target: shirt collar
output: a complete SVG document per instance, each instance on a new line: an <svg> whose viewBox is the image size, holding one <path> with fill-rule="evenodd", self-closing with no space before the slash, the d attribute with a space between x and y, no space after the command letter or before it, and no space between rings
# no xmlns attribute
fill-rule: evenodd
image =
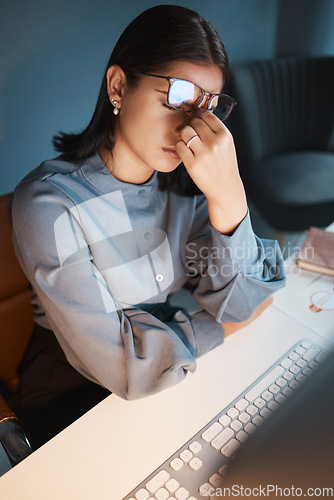
<svg viewBox="0 0 334 500"><path fill-rule="evenodd" d="M82 173L86 180L100 190L105 193L117 190L121 190L123 192L138 192L138 190L145 189L146 193L153 191L158 185L157 171L156 170L147 182L140 184L133 184L124 182L117 179L112 175L100 157L98 153L97 153L85 161L81 168Z"/></svg>

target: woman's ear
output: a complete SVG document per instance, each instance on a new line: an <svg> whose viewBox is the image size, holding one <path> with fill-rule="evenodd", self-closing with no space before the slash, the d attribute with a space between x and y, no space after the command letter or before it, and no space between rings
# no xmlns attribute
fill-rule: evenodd
<svg viewBox="0 0 334 500"><path fill-rule="evenodd" d="M119 65L113 65L108 68L106 75L107 81L107 91L109 98L110 102L111 102L115 109L121 107L122 97L123 97L126 80L126 76L123 70Z"/></svg>

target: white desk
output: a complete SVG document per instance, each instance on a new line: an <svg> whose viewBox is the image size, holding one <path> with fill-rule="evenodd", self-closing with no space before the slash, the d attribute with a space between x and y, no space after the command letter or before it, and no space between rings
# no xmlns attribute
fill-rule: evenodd
<svg viewBox="0 0 334 500"><path fill-rule="evenodd" d="M124 401L113 395L110 396L33 454L0 478L0 499L61 500L119 500L139 483L252 382L287 350L299 340L306 337L325 347L329 345L327 340L271 305L252 323L227 338L224 344L199 359L196 372L187 376L186 380L176 386L154 396L135 401Z"/></svg>

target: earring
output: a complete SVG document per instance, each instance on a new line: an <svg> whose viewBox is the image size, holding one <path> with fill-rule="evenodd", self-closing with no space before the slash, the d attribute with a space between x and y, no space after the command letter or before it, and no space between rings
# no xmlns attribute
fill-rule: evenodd
<svg viewBox="0 0 334 500"><path fill-rule="evenodd" d="M118 106L118 101L114 100L112 100L112 105L114 106L113 113L115 116L118 115L119 111Z"/></svg>

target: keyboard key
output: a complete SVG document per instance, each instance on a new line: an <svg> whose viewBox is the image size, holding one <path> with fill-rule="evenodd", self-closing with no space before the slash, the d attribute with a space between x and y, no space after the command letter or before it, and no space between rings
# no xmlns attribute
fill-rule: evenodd
<svg viewBox="0 0 334 500"><path fill-rule="evenodd" d="M293 361L292 362L291 358L286 358L280 363L282 367L286 369L290 367L292 365Z"/></svg>
<svg viewBox="0 0 334 500"><path fill-rule="evenodd" d="M238 420L234 420L231 425L230 427L235 431L239 431L242 427L242 423Z"/></svg>
<svg viewBox="0 0 334 500"><path fill-rule="evenodd" d="M269 391L265 391L262 395L261 397L266 401L270 401L273 397L273 394Z"/></svg>
<svg viewBox="0 0 334 500"><path fill-rule="evenodd" d="M307 367L302 371L302 373L303 375L308 376L312 374L313 372L313 370L311 368Z"/></svg>
<svg viewBox="0 0 334 500"><path fill-rule="evenodd" d="M223 484L223 480L222 476L217 473L214 473L209 479L209 483L213 486L217 488L222 486Z"/></svg>
<svg viewBox="0 0 334 500"><path fill-rule="evenodd" d="M288 387L286 387L282 390L282 394L288 397L289 396L294 392L292 388Z"/></svg>
<svg viewBox="0 0 334 500"><path fill-rule="evenodd" d="M210 442L222 429L222 425L217 422L216 422L210 426L202 435L202 437L206 442Z"/></svg>
<svg viewBox="0 0 334 500"><path fill-rule="evenodd" d="M247 400L243 398L239 400L235 405L236 408L240 411L244 410L248 405L249 404Z"/></svg>
<svg viewBox="0 0 334 500"><path fill-rule="evenodd" d="M202 462L198 457L194 457L194 458L190 460L188 465L194 470L198 470L202 465Z"/></svg>
<svg viewBox="0 0 334 500"><path fill-rule="evenodd" d="M316 346L314 346L310 347L303 356L303 359L308 362L309 361L310 361L320 352L320 348Z"/></svg>
<svg viewBox="0 0 334 500"><path fill-rule="evenodd" d="M244 431L248 433L246 434L251 434L256 430L256 426L254 424L250 423L249 423L245 425L244 430Z"/></svg>
<svg viewBox="0 0 334 500"><path fill-rule="evenodd" d="M286 396L283 395L283 394L279 394L275 397L275 401L280 404L284 402L286 400Z"/></svg>
<svg viewBox="0 0 334 500"><path fill-rule="evenodd" d="M287 384L287 380L282 377L278 378L276 381L276 385L277 385L282 388L283 387Z"/></svg>
<svg viewBox="0 0 334 500"><path fill-rule="evenodd" d="M208 493L212 490L212 486L208 483L203 483L200 487L199 489L200 495L206 497L210 497L210 493Z"/></svg>
<svg viewBox="0 0 334 500"><path fill-rule="evenodd" d="M304 368L307 364L307 362L303 359L299 359L296 363L296 365L300 367L300 368Z"/></svg>
<svg viewBox="0 0 334 500"><path fill-rule="evenodd" d="M221 452L224 456L229 457L237 450L240 445L240 443L239 441L235 439L231 439L221 450Z"/></svg>
<svg viewBox="0 0 334 500"><path fill-rule="evenodd" d="M220 449L233 435L234 437L234 431L230 428L226 428L219 434L215 437L211 443L211 446L216 449Z"/></svg>
<svg viewBox="0 0 334 500"><path fill-rule="evenodd" d="M269 387L269 391L273 393L273 394L277 394L280 390L279 386L278 386L275 384L274 384Z"/></svg>
<svg viewBox="0 0 334 500"><path fill-rule="evenodd" d="M269 402L267 407L272 411L276 410L279 406L279 404L275 401L271 401L270 404Z"/></svg>
<svg viewBox="0 0 334 500"><path fill-rule="evenodd" d="M221 466L218 471L219 474L223 477L225 476L228 471L229 466L225 464L226 465Z"/></svg>
<svg viewBox="0 0 334 500"><path fill-rule="evenodd" d="M180 470L183 467L184 463L180 458L176 458L171 461L170 466L176 471Z"/></svg>
<svg viewBox="0 0 334 500"><path fill-rule="evenodd" d="M256 398L266 390L268 386L278 378L284 371L283 367L279 366L277 366L267 375L249 391L247 393L244 398L250 402L253 402Z"/></svg>
<svg viewBox="0 0 334 500"><path fill-rule="evenodd" d="M265 406L265 402L262 398L258 398L254 401L254 405L259 408L263 408L261 407Z"/></svg>
<svg viewBox="0 0 334 500"><path fill-rule="evenodd" d="M271 410L267 408L263 408L260 412L261 417L265 418L269 417L272 413L272 411Z"/></svg>
<svg viewBox="0 0 334 500"><path fill-rule="evenodd" d="M246 411L251 415L255 415L258 411L258 408L253 405L250 405L247 409Z"/></svg>
<svg viewBox="0 0 334 500"><path fill-rule="evenodd" d="M289 371L288 371L283 374L283 378L284 378L289 381L293 379L294 375Z"/></svg>
<svg viewBox="0 0 334 500"><path fill-rule="evenodd" d="M170 498L169 492L164 488L160 488L155 494L155 498L158 500L168 500L166 499Z"/></svg>
<svg viewBox="0 0 334 500"><path fill-rule="evenodd" d="M250 415L248 413L244 412L240 414L239 419L242 423L247 423L250 419ZM256 408L255 406L254 408Z"/></svg>
<svg viewBox="0 0 334 500"><path fill-rule="evenodd" d="M174 478L170 478L165 485L166 489L171 493L174 493L179 487L179 483Z"/></svg>
<svg viewBox="0 0 334 500"><path fill-rule="evenodd" d="M141 488L135 495L135 498L138 500L147 500L150 496L149 492L145 489Z"/></svg>
<svg viewBox="0 0 334 500"><path fill-rule="evenodd" d="M296 380L301 383L302 382L304 382L307 378L306 376L302 374L298 374L296 377Z"/></svg>
<svg viewBox="0 0 334 500"><path fill-rule="evenodd" d="M295 361L299 359L299 355L296 353L294 352L290 354L289 357L292 361Z"/></svg>
<svg viewBox="0 0 334 500"><path fill-rule="evenodd" d="M227 411L227 415L231 417L232 419L236 417L239 413L239 411L235 408L231 408Z"/></svg>
<svg viewBox="0 0 334 500"><path fill-rule="evenodd" d="M312 360L309 364L309 367L314 370L316 370L320 365L316 360Z"/></svg>
<svg viewBox="0 0 334 500"><path fill-rule="evenodd" d="M289 387L294 390L296 390L300 385L298 381L294 380L293 380L289 383Z"/></svg>
<svg viewBox="0 0 334 500"><path fill-rule="evenodd" d="M184 500L188 499L189 495L189 491L187 490L183 487L180 487L175 493L175 498L178 500Z"/></svg>
<svg viewBox="0 0 334 500"><path fill-rule="evenodd" d="M187 463L192 457L193 459L193 455L189 450L185 450L180 453L180 457L183 461Z"/></svg>
<svg viewBox="0 0 334 500"><path fill-rule="evenodd" d="M302 346L306 349L309 349L311 347L312 343L310 341L306 340L302 342Z"/></svg>
<svg viewBox="0 0 334 500"><path fill-rule="evenodd" d="M252 423L257 426L259 426L264 422L264 418L259 415L257 415L252 419Z"/></svg>
<svg viewBox="0 0 334 500"><path fill-rule="evenodd" d="M319 363L323 362L326 357L327 359L328 353L329 352L324 351L320 351L320 353L319 354L315 356L314 361L318 362Z"/></svg>
<svg viewBox="0 0 334 500"><path fill-rule="evenodd" d="M302 355L306 352L306 349L304 347L300 346L294 350L296 351L294 352L297 352L297 354Z"/></svg>
<svg viewBox="0 0 334 500"><path fill-rule="evenodd" d="M158 474L151 479L146 485L146 489L151 493L155 493L160 487L164 485L169 478L170 476L168 472L164 470L161 470Z"/></svg>
<svg viewBox="0 0 334 500"><path fill-rule="evenodd" d="M248 438L248 434L244 431L241 431L236 434L236 439L238 439L238 441L243 442Z"/></svg>
<svg viewBox="0 0 334 500"><path fill-rule="evenodd" d="M189 445L189 450L195 454L199 452L202 448L202 446L199 442L195 441Z"/></svg>
<svg viewBox="0 0 334 500"><path fill-rule="evenodd" d="M226 426L230 424L231 420L231 418L227 415L223 415L223 416L219 418L219 423L225 427Z"/></svg>
<svg viewBox="0 0 334 500"><path fill-rule="evenodd" d="M290 371L295 374L298 374L300 372L301 368L299 366L295 365L294 365L290 367Z"/></svg>

